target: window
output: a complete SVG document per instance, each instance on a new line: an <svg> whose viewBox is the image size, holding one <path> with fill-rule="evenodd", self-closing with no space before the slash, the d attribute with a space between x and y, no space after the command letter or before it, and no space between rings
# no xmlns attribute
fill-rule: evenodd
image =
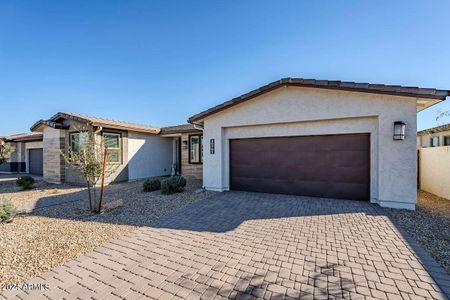
<svg viewBox="0 0 450 300"><path fill-rule="evenodd" d="M450 146L450 136L445 136L444 139L444 146Z"/></svg>
<svg viewBox="0 0 450 300"><path fill-rule="evenodd" d="M189 136L189 163L202 163L203 161L203 145L202 140L203 142L203 136L199 135L192 135L194 136Z"/></svg>
<svg viewBox="0 0 450 300"><path fill-rule="evenodd" d="M114 163L120 163L121 161L121 150L120 141L121 135L118 133L114 133L104 132L103 135L104 145L108 148L107 157L107 162Z"/></svg>
<svg viewBox="0 0 450 300"><path fill-rule="evenodd" d="M78 152L86 147L87 141L87 133L85 132L81 132L83 133L70 133L70 146L72 151L74 152Z"/></svg>
<svg viewBox="0 0 450 300"><path fill-rule="evenodd" d="M432 137L430 143L431 147L435 147L439 146L439 137Z"/></svg>

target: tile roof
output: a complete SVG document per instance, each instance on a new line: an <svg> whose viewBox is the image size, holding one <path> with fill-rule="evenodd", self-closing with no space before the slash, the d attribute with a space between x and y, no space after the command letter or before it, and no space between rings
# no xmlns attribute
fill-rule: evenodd
<svg viewBox="0 0 450 300"><path fill-rule="evenodd" d="M139 124L122 121L115 120L84 115L73 113L62 112L58 112L48 120L43 120L39 121L32 126L31 130L35 129L41 124L42 124L56 128L61 126L62 124L57 122L62 119L67 119L76 121L94 126L100 126L109 128L141 132L157 134L162 130L159 127L148 125Z"/></svg>
<svg viewBox="0 0 450 300"><path fill-rule="evenodd" d="M450 131L450 124L445 124L443 125L442 125L435 127L420 131L416 132L418 133L416 134L420 136L426 134L430 134L445 131Z"/></svg>
<svg viewBox="0 0 450 300"><path fill-rule="evenodd" d="M175 134L182 133L197 132L201 131L201 130L197 128L192 124L184 124L180 125L163 127L161 129L161 134Z"/></svg>
<svg viewBox="0 0 450 300"><path fill-rule="evenodd" d="M450 90L440 90L432 88L424 88L394 85L390 85L335 81L298 78L284 78L237 97L211 108L192 116L188 120L188 122L195 122L205 117L240 103L276 89L283 86L295 86L342 90L359 92L385 94L400 96L405 96L419 98L423 98L439 100L445 100L446 97L450 95Z"/></svg>
<svg viewBox="0 0 450 300"><path fill-rule="evenodd" d="M27 133L24 133L7 136L1 137L7 141L37 141L42 140L43 136L42 133L38 132L31 132Z"/></svg>

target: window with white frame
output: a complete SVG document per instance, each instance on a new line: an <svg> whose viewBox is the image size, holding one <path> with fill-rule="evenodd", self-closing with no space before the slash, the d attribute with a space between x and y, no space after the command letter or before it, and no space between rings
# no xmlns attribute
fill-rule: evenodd
<svg viewBox="0 0 450 300"><path fill-rule="evenodd" d="M106 148L107 146L107 159L106 157L107 162L112 163L121 163L122 158L121 157L121 134L117 133L105 132L103 132L103 141Z"/></svg>

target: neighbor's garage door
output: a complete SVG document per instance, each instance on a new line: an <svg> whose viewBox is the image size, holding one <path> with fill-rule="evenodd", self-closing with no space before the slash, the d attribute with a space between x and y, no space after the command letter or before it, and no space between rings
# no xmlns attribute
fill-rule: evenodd
<svg viewBox="0 0 450 300"><path fill-rule="evenodd" d="M359 200L369 200L370 188L370 134L350 134L348 135L334 135L238 139L230 140L230 179L231 189L237 190L333 198Z"/></svg>
<svg viewBox="0 0 450 300"><path fill-rule="evenodd" d="M29 149L28 151L29 157L29 172L30 174L39 175L43 175L43 149Z"/></svg>

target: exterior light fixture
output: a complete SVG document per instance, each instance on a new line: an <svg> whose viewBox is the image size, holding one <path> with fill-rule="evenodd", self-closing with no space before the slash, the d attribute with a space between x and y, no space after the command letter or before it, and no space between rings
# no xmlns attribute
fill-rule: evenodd
<svg viewBox="0 0 450 300"><path fill-rule="evenodd" d="M405 135L406 123L405 123L401 121L395 121L394 124L394 131L393 140L403 140L405 139Z"/></svg>

